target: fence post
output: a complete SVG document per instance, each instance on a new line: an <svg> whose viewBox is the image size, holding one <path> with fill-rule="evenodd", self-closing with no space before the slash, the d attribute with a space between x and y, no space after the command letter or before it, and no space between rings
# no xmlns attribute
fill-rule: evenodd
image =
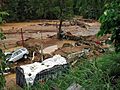
<svg viewBox="0 0 120 90"><path fill-rule="evenodd" d="M23 31L21 27L21 33L22 45L24 48L24 42Z"/></svg>
<svg viewBox="0 0 120 90"><path fill-rule="evenodd" d="M44 60L43 55L43 45L42 41L43 37L42 36L42 31L41 33L41 61L43 61Z"/></svg>

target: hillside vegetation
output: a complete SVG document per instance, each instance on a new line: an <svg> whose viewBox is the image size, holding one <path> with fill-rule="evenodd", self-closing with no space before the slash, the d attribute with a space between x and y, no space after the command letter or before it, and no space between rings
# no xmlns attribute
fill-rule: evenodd
<svg viewBox="0 0 120 90"><path fill-rule="evenodd" d="M73 13L73 15L80 15L86 18L98 19L100 17L104 10L104 5L107 5L105 4L113 2L113 0L2 0L0 4L0 11L7 11L10 15L10 16L6 18L6 17L3 18L7 20L8 21L26 21L36 19L58 19L60 18L61 2L65 3L64 4L64 12L66 12L68 11ZM114 0L115 3L115 1L120 2L119 0Z"/></svg>

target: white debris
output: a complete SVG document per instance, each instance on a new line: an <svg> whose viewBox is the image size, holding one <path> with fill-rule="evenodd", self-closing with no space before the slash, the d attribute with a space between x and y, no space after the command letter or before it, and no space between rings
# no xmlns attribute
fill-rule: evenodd
<svg viewBox="0 0 120 90"><path fill-rule="evenodd" d="M20 66L24 71L25 79L26 79L26 83L29 84L29 83L33 85L35 77L37 76L35 75L42 71L46 69L51 68L56 65L60 65L67 64L66 59L65 58L60 56L61 55L56 55L51 58L44 60L42 63L36 62L35 63L26 65Z"/></svg>
<svg viewBox="0 0 120 90"><path fill-rule="evenodd" d="M43 53L47 53L50 54L59 48L58 47L57 45L52 45L54 46L50 46L44 49L43 48ZM41 49L39 52L41 53Z"/></svg>

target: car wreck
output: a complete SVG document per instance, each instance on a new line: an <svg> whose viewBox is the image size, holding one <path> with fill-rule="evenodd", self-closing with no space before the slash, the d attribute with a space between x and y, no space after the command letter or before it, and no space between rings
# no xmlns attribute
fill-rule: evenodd
<svg viewBox="0 0 120 90"><path fill-rule="evenodd" d="M29 51L25 48L22 48L18 49L12 52L5 52L6 60L7 62L11 62L12 63L17 61L23 58L26 59L28 58Z"/></svg>
<svg viewBox="0 0 120 90"><path fill-rule="evenodd" d="M49 79L53 79L57 77L63 73L64 73L68 72L69 66L69 65L64 57L63 57L59 55L56 55L51 58L49 58L45 60L40 63L41 62L35 62L31 64L25 65L18 67L16 67L16 82L19 86L24 87L26 85L34 85L36 82L41 81L45 81Z"/></svg>

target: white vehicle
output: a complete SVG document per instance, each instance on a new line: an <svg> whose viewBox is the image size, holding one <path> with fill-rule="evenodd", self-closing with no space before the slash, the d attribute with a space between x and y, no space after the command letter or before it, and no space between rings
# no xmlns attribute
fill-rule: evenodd
<svg viewBox="0 0 120 90"><path fill-rule="evenodd" d="M15 62L23 58L26 59L28 58L28 54L29 54L28 50L25 48L22 48L18 49L12 52L7 52L5 53L6 57L6 60L9 62Z"/></svg>
<svg viewBox="0 0 120 90"><path fill-rule="evenodd" d="M67 72L69 68L69 64L68 64L66 59L60 55L56 55L51 58L49 58L40 63L41 62L35 62L31 64L26 65L22 65L22 66L16 68L16 82L19 86L24 87L24 85L33 85L36 83L34 82L40 81L44 81L48 79L52 79L56 78L63 73L66 73Z"/></svg>

